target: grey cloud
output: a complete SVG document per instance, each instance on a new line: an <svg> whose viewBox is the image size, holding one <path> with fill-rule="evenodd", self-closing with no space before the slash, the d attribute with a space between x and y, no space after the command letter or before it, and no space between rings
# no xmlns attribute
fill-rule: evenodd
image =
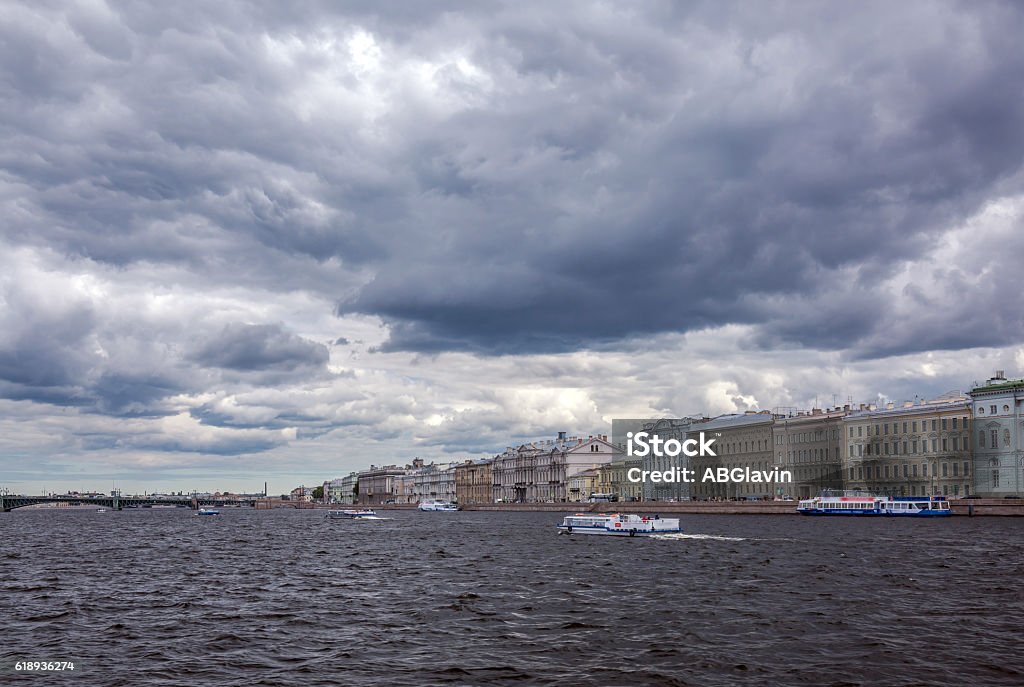
<svg viewBox="0 0 1024 687"><path fill-rule="evenodd" d="M764 324L773 336L811 347L835 347L840 342L802 325L801 302L851 264L884 276L990 197L995 186L1018 169L1024 150L1020 11L1010 4L882 4L751 13L741 5L649 6L621 17L615 7L467 6L456 3L445 9L366 5L277 8L261 5L76 10L67 17L67 34L59 41L29 12L16 13L8 26L7 81L11 145L1 163L24 190L9 237L120 265L148 261L183 265L201 280L307 288L338 298L338 312L380 316L392 328L387 350L467 350L488 353L570 350L639 335L732 323ZM373 98L358 99L363 84L340 44L358 26L374 34L389 63L436 60L436 71ZM757 301L792 298L792 325L772 328L777 312ZM438 61L457 31L463 56L477 71ZM461 106L443 114L417 89L428 85ZM318 90L302 90L308 75L319 75ZM337 98L340 105L323 109L316 98ZM371 124L363 108L380 107Z"/></svg>
<svg viewBox="0 0 1024 687"><path fill-rule="evenodd" d="M755 11L740 3L606 5L562 3L207 3L82 5L42 2L8 6L0 34L0 398L115 423L153 423L180 415L211 435L200 443L155 429L131 440L107 426L81 434L82 447L91 451L243 453L281 447L283 429L323 447L355 438L382 455L411 437L426 450L475 452L556 429L562 415L515 413L497 397L437 398L435 389L480 384L464 367L496 365L487 379L496 387L520 379L587 390L599 373L571 356L582 348L623 365L599 384L609 388L648 373L617 358L679 353L666 342L738 326L734 338L672 363L745 361L722 379L705 372L694 379L736 384L715 401L668 384L646 402L655 406L745 403L748 395L797 402L815 382L792 371L796 358L861 366L919 351L973 351L1020 342L1024 325L1018 304L1020 232L974 232L950 252L936 251L989 201L1020 195L1024 149L1024 13L1013 3L867 3L807 6L779 2ZM799 389L780 389L774 378L743 386L754 360L781 351ZM566 416L590 424L598 412L583 402ZM411 430L436 413L447 418L437 430ZM911 389L915 373L902 371L897 390Z"/></svg>
<svg viewBox="0 0 1024 687"><path fill-rule="evenodd" d="M329 357L326 346L285 331L278 325L252 325L233 323L224 327L220 332L203 342L191 356L192 360L204 366L216 367L245 372L254 371L292 371L302 368L318 368L325 365Z"/></svg>

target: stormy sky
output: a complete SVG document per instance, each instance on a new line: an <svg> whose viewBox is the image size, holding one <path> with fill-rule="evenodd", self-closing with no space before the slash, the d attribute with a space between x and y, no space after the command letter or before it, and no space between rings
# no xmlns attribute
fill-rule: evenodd
<svg viewBox="0 0 1024 687"><path fill-rule="evenodd" d="M375 464L489 455L526 438L607 432L613 417L650 417L936 396L1003 370L1024 373L1021 259L1024 254L1024 8L1012 2L833 3L599 2L104 3L0 2L0 488L26 492L118 486L130 490L226 489L283 491Z"/></svg>

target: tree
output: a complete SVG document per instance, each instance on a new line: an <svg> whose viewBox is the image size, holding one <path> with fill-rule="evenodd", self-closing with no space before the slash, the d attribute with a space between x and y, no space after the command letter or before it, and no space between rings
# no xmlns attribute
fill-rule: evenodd
<svg viewBox="0 0 1024 687"><path fill-rule="evenodd" d="M324 496L324 490L323 486L318 486L313 489L312 495L315 500L322 500Z"/></svg>

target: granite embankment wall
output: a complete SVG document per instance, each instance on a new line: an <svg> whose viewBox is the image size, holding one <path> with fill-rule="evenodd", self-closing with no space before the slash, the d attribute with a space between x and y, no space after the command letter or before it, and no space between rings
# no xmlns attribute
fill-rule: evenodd
<svg viewBox="0 0 1024 687"><path fill-rule="evenodd" d="M558 504L478 504L465 506L463 510L500 511L581 512L634 512L666 514L672 513L693 514L762 514L795 515L796 502L765 501L760 502L637 502ZM958 499L950 502L954 515L973 516L1024 516L1024 500L1012 499Z"/></svg>
<svg viewBox="0 0 1024 687"><path fill-rule="evenodd" d="M470 504L462 508L468 511L546 512L568 513L579 512L604 512L678 514L756 514L795 515L796 502L763 501L751 502L660 502L522 504ZM959 499L951 501L954 515L971 516L1024 516L1024 499ZM355 508L370 507L376 510L416 510L415 504L387 504L389 505L355 506ZM302 504L307 508L338 508L337 504L328 507L321 504ZM275 507L295 507L294 503L282 502Z"/></svg>

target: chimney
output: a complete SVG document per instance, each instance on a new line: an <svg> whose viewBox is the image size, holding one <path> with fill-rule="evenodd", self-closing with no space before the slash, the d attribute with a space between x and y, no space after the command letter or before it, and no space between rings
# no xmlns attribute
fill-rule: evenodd
<svg viewBox="0 0 1024 687"><path fill-rule="evenodd" d="M559 431L558 434L558 440L561 441L565 441L566 439L566 434L568 434L564 431Z"/></svg>
<svg viewBox="0 0 1024 687"><path fill-rule="evenodd" d="M996 369L994 378L997 379L1001 380L1005 380L1005 374L1004 370L997 370Z"/></svg>

